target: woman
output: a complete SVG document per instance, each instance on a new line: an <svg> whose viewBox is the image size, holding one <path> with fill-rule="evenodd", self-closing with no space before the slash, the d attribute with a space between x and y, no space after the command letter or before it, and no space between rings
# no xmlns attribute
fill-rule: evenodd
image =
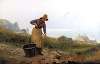
<svg viewBox="0 0 100 64"><path fill-rule="evenodd" d="M45 37L46 35L46 26L45 21L48 21L48 17L45 13L41 18L34 20L31 21L31 24L36 26L32 29L32 34L31 41L36 44L37 50L38 48L38 53L41 54L43 46L43 39L42 34L44 34ZM43 32L42 31L43 28Z"/></svg>

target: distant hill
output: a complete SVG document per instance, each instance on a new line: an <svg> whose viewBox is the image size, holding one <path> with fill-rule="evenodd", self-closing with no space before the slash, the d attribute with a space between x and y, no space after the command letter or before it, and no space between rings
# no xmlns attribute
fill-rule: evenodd
<svg viewBox="0 0 100 64"><path fill-rule="evenodd" d="M13 31L18 32L20 31L20 29L17 22L13 23L12 23L9 21L5 19L0 19L0 27L2 27Z"/></svg>
<svg viewBox="0 0 100 64"><path fill-rule="evenodd" d="M78 35L75 40L78 42L76 43L83 44L97 44L96 40L90 40L88 36L84 35Z"/></svg>

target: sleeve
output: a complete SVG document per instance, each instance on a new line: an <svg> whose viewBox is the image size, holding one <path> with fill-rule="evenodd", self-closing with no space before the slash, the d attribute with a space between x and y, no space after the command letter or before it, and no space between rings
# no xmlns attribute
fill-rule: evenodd
<svg viewBox="0 0 100 64"><path fill-rule="evenodd" d="M46 33L46 24L44 22L43 28L43 32Z"/></svg>
<svg viewBox="0 0 100 64"><path fill-rule="evenodd" d="M30 21L30 24L34 25L37 21L37 19L35 20Z"/></svg>

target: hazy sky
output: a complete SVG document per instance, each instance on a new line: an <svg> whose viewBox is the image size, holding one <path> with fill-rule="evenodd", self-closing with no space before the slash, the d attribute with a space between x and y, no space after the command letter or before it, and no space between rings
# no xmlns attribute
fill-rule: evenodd
<svg viewBox="0 0 100 64"><path fill-rule="evenodd" d="M49 21L47 23L47 34L49 35L56 36L65 35L69 37L78 35L79 33L82 34L87 35L91 38L93 39L97 38L95 39L100 39L100 28L99 30L100 24L100 1L98 0L0 0L0 18L7 19L12 22L18 22L18 23L21 29L22 28L29 28L31 32L32 26L29 22L33 19L41 17L44 13L47 13L49 18Z"/></svg>

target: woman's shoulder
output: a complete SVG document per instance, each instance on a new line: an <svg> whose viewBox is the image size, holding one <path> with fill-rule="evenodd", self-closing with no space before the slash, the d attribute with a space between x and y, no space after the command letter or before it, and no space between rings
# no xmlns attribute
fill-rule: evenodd
<svg viewBox="0 0 100 64"><path fill-rule="evenodd" d="M36 22L40 19L34 19L36 20L32 20L29 22Z"/></svg>
<svg viewBox="0 0 100 64"><path fill-rule="evenodd" d="M32 24L36 23L38 19L34 19L36 20L31 20L30 23Z"/></svg>

